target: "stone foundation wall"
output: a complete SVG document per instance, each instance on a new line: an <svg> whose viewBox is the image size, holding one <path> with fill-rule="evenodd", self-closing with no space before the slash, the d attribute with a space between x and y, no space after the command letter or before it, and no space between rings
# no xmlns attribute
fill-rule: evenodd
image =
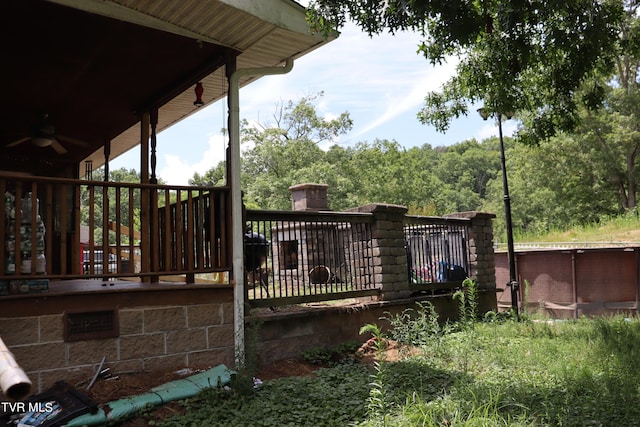
<svg viewBox="0 0 640 427"><path fill-rule="evenodd" d="M71 384L92 378L102 358L106 356L105 365L115 373L133 372L186 367L207 368L222 363L234 367L233 305L230 301L193 305L153 306L118 309L120 337L114 338L98 339L64 342L64 314L4 318L0 317L0 328L3 340L32 381L34 392L43 391L59 380L64 380Z"/></svg>

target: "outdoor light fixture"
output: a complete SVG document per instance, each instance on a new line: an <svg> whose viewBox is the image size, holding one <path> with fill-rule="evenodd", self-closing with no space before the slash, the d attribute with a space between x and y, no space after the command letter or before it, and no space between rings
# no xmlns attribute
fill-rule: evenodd
<svg viewBox="0 0 640 427"><path fill-rule="evenodd" d="M202 97L204 90L203 86L201 82L197 82L194 90L196 97L196 99L193 104L197 107L200 107L204 105L204 103L202 99Z"/></svg>
<svg viewBox="0 0 640 427"><path fill-rule="evenodd" d="M511 289L511 295L512 307L515 313L518 314L518 292L519 284L516 277L515 257L510 197L508 186L505 157L502 127L502 114L497 113L502 171L504 197L504 206L507 237L509 270L509 283L507 284ZM477 110L483 120L487 120L490 114L484 107ZM513 112L505 113L505 117L510 120L513 116Z"/></svg>
<svg viewBox="0 0 640 427"><path fill-rule="evenodd" d="M477 111L483 119L483 120L487 120L489 116L489 112L484 108L483 107L478 109L477 110Z"/></svg>

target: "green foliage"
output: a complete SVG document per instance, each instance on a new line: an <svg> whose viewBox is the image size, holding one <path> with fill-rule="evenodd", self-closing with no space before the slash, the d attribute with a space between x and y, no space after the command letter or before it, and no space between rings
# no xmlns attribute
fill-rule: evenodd
<svg viewBox="0 0 640 427"><path fill-rule="evenodd" d="M335 144L339 136L344 134L352 128L352 121L346 112L334 119L326 120L319 116L315 103L324 95L320 93L302 98L296 103L290 101L286 104L279 105L271 123L264 124L260 123L256 124L243 120L241 124L241 139L248 148L243 151L242 168L242 184L245 189L245 200L255 203L263 209L289 209L291 204L288 189L291 185L307 182L321 182L331 184L337 180L335 173L325 157L321 146Z"/></svg>
<svg viewBox="0 0 640 427"><path fill-rule="evenodd" d="M167 426L201 426L208 425L237 427L246 426L293 426L344 426L365 419L365 403L368 392L368 371L363 365L340 365L332 368L324 368L317 371L316 377L293 377L267 381L250 396L235 394L233 390L215 389L206 391L197 396L182 403L185 413L165 420L162 425Z"/></svg>
<svg viewBox="0 0 640 427"><path fill-rule="evenodd" d="M384 334L381 328L375 324L365 324L359 331L360 335L371 333L373 337L367 342L373 342L378 360L374 360L374 372L370 375L371 379L370 386L369 395L367 399L367 413L369 418L385 418L389 405L386 382L388 376L383 351L387 346L387 342Z"/></svg>
<svg viewBox="0 0 640 427"><path fill-rule="evenodd" d="M638 84L640 51L640 20L637 3L618 0L533 2L442 1L422 2L399 0L313 0L310 5L308 20L314 28L327 34L338 31L349 19L370 35L407 30L419 32L424 36L418 50L434 65L451 57L458 58L457 73L439 90L426 94L424 109L418 113L418 119L444 133L454 118L471 113L479 104L495 118L514 111L520 122L517 138L529 145L546 144L539 150L518 150L507 157L511 174L515 227L538 232L592 221L600 216L623 212L637 206L640 146L640 88ZM449 150L431 169L443 184L456 183L442 186L436 181L421 178L422 186L431 190L435 184L437 191L428 191L431 201L402 203L419 212L435 204L435 212L472 209L480 205L492 212L500 212L501 184L495 177L496 167L477 167L473 158L465 159ZM480 171L490 171L489 176L480 175ZM397 182L391 173L389 183Z"/></svg>
<svg viewBox="0 0 640 427"><path fill-rule="evenodd" d="M387 313L384 319L389 322L391 328L390 335L391 338L405 345L419 346L423 346L442 342L442 337L452 331L452 325L448 322L441 322L433 304L429 301L416 301L417 309L409 308L402 311L401 313L393 315Z"/></svg>
<svg viewBox="0 0 640 427"><path fill-rule="evenodd" d="M329 184L328 201L330 209L338 211L373 203L387 203L407 206L411 214L440 216L448 213L475 210L495 213L494 240L506 241L504 214L503 189L498 138L490 138L483 141L468 140L446 147L421 146L405 149L396 141L376 140L372 143L362 142L348 147L340 146L338 138L352 126L347 114L333 121L320 120L316 107L320 94L280 106L274 123L262 125L243 124L243 139L247 147L242 166L242 182L246 206L255 209L291 209L289 186L308 181ZM640 146L634 144L640 132L635 131L635 123L639 123L640 96L623 96L621 89L603 91L608 106L596 112L579 109L583 122L575 134L561 134L534 147L516 143L512 138L504 138L514 231L515 236L536 235L580 225L601 223L606 219L633 210L637 191L636 153L640 153ZM222 182L225 170L222 163L202 176L195 176L191 182L210 185Z"/></svg>
<svg viewBox="0 0 640 427"><path fill-rule="evenodd" d="M565 242L569 241L582 242L625 242L638 240L633 235L640 227L640 217L635 209L619 216L602 217L592 223L564 228L554 228L544 233L536 233L529 231L525 233L521 232L516 236L516 240L525 241L554 242Z"/></svg>
<svg viewBox="0 0 640 427"><path fill-rule="evenodd" d="M376 324L370 324L363 325L360 329L359 334L361 335L369 333L372 335L372 339L375 345L377 350L379 351L383 350L386 346L385 335L380 327Z"/></svg>
<svg viewBox="0 0 640 427"><path fill-rule="evenodd" d="M204 186L221 186L225 185L226 181L226 162L222 161L217 165L213 168L204 173L204 175L201 175L196 172L193 177L189 181L189 185Z"/></svg>
<svg viewBox="0 0 640 427"><path fill-rule="evenodd" d="M302 352L301 356L303 360L318 366L328 367L347 363L354 360L355 351L360 347L360 343L355 341L347 341L334 348L328 349L329 348L312 349Z"/></svg>
<svg viewBox="0 0 640 427"><path fill-rule="evenodd" d="M472 326L477 322L478 318L478 311L477 313L478 303L477 286L475 281L467 277L462 283L463 287L462 289L458 290L454 293L453 298L459 302L460 323L465 325Z"/></svg>
<svg viewBox="0 0 640 427"><path fill-rule="evenodd" d="M640 356L640 319L612 317L559 321L478 323L473 330L459 329L443 336L441 345L447 349L436 357L425 348L424 353L395 362L386 361L373 371L360 364L339 365L318 370L317 377L291 377L266 381L250 395L242 394L230 389L211 389L182 402L179 414L164 420L154 419L151 424L169 426L213 425L228 426L359 426L363 427L446 426L639 426L640 410L637 401L640 372L637 361ZM430 322L411 317L430 328ZM367 327L367 331L378 333L379 329Z"/></svg>
<svg viewBox="0 0 640 427"><path fill-rule="evenodd" d="M371 381L369 384L370 388L367 400L367 414L369 419L386 419L389 404L387 394L387 387L386 383L387 379L386 365L384 361L374 361L374 373L371 374Z"/></svg>
<svg viewBox="0 0 640 427"><path fill-rule="evenodd" d="M532 141L544 140L554 135L558 129L573 129L577 123L577 103L573 96L587 78L597 75L612 75L616 54L621 47L635 46L636 37L629 38L629 43L619 36L626 24L622 1L610 0L597 1L581 0L542 2L439 1L427 2L399 0L313 0L307 17L313 27L326 33L338 31L349 19L370 35L387 30L391 32L411 30L424 35L418 50L433 64L438 64L453 56L458 58L457 73L440 90L426 94L425 106L419 115L420 120L445 132L453 119L469 113L469 106L481 102L490 112L527 111L531 120L522 136ZM591 104L599 103L600 84L588 93Z"/></svg>

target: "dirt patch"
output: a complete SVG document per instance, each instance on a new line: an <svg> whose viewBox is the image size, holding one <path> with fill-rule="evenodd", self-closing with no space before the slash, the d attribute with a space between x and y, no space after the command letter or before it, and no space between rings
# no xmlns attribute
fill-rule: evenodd
<svg viewBox="0 0 640 427"><path fill-rule="evenodd" d="M312 364L301 359L286 359L277 361L268 366L262 368L258 370L256 377L262 380L269 380L283 377L296 376L313 376L316 370L320 368L320 366Z"/></svg>
<svg viewBox="0 0 640 427"><path fill-rule="evenodd" d="M147 392L152 388L174 380L181 379L205 369L189 368L178 370L172 369L120 374L115 372L105 378L98 378L89 391L85 390L86 384L77 387L99 404L105 404L110 401ZM301 358L291 358L276 361L266 366L262 366L257 369L256 377L262 380L269 380L283 377L296 376L313 376L322 366L305 360ZM380 353L377 341L373 338L363 344L356 352L354 357L363 363L371 364L377 360L392 362L400 360L408 355L414 354L419 350L406 348L391 340L384 340L381 346L383 349Z"/></svg>

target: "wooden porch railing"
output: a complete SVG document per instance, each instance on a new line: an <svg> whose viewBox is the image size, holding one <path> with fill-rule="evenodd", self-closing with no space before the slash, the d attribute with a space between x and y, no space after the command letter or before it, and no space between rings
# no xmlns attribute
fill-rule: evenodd
<svg viewBox="0 0 640 427"><path fill-rule="evenodd" d="M0 282L42 279L68 279L91 278L157 281L164 276L183 276L186 283L193 283L197 275L211 275L231 270L231 245L226 214L230 191L225 187L192 187L34 177L6 174L0 174L0 193L5 196L4 226L0 228L0 259L4 262L0 273Z"/></svg>

